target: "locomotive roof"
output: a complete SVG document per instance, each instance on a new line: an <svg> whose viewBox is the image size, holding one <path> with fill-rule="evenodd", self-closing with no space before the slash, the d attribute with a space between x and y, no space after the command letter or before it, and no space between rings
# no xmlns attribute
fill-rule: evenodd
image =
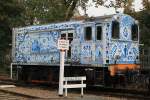
<svg viewBox="0 0 150 100"><path fill-rule="evenodd" d="M114 20L116 16L117 17L125 16L133 18L129 15L120 13L116 13L116 14L107 15L94 17L88 17L82 16L75 18L74 18L69 21L77 21L90 22L99 22L112 21L113 18Z"/></svg>
<svg viewBox="0 0 150 100"><path fill-rule="evenodd" d="M18 32L20 30L21 31L25 29L37 28L40 27L41 28L42 27L46 27L50 25L54 25L69 24L80 24L81 22L81 24L85 22L100 22L111 21L115 15L120 16L120 15L123 16L129 16L129 15L117 13L118 14L107 15L95 17L88 17L84 18L86 17L82 17L80 16L79 20L78 18L74 18L69 21L62 22L52 23L47 24L35 25L28 26L22 27L17 28Z"/></svg>

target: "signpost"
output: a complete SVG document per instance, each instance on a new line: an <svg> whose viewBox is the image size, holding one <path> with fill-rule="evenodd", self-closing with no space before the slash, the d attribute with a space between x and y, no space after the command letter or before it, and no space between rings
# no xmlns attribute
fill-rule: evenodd
<svg viewBox="0 0 150 100"><path fill-rule="evenodd" d="M64 66L65 54L65 50L69 50L69 40L64 40L60 39L59 41L58 39L58 49L60 49L60 65L59 80L59 91L58 92L59 96L63 96L63 89L65 89L65 96L67 96L67 89L70 88L81 88L81 96L83 96L83 88L87 87L86 86L86 84L83 84L83 81L87 79L86 78L85 76L79 77L64 77ZM81 81L81 83L79 84L67 84L68 81ZM62 83L65 82L65 85Z"/></svg>
<svg viewBox="0 0 150 100"><path fill-rule="evenodd" d="M64 78L63 80L64 76L64 66L65 54L65 50L69 50L69 40L64 40L60 39L59 41L58 39L58 50L59 48L61 52L60 53L60 66L59 79L59 93L58 91L59 96L63 96L63 84Z"/></svg>

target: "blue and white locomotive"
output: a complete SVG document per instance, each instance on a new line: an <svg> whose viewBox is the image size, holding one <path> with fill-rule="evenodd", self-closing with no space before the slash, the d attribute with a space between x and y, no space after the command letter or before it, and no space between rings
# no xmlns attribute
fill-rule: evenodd
<svg viewBox="0 0 150 100"><path fill-rule="evenodd" d="M56 69L59 69L60 57L60 50L57 49L57 43L60 38L64 39L69 40L69 49L65 54L65 65L66 75L69 75L69 72L71 75L80 74L86 75L91 79L99 79L101 71L99 70L106 69L102 71L106 72L104 73L110 72L106 75L114 76L118 73L133 70L139 69L139 32L138 23L135 19L128 15L124 14L113 14L115 15L110 15L92 18L89 18L81 20L73 20L65 22L57 23L53 23L45 25L29 26L21 28L13 28L13 33L12 62L13 66L20 66L18 69L21 67L21 76L26 77L25 79L36 80L35 76L41 75L47 73L48 78L46 79L52 80L52 76L58 76L55 74L58 74ZM35 75L31 74L35 69L39 71L35 71ZM30 78L34 75L34 79ZM42 70L45 69L45 71Z"/></svg>

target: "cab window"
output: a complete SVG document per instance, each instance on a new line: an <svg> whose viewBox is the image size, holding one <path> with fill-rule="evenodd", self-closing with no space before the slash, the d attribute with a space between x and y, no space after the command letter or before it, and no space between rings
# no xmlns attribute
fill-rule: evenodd
<svg viewBox="0 0 150 100"><path fill-rule="evenodd" d="M138 41L138 25L137 24L133 24L131 29L132 37L133 42L134 41Z"/></svg>
<svg viewBox="0 0 150 100"><path fill-rule="evenodd" d="M64 33L62 34L61 35L61 39L65 39L66 41L66 34Z"/></svg>
<svg viewBox="0 0 150 100"><path fill-rule="evenodd" d="M98 40L102 40L102 26L97 26L96 29L96 39Z"/></svg>
<svg viewBox="0 0 150 100"><path fill-rule="evenodd" d="M92 27L88 26L89 27L85 27L85 40L92 40Z"/></svg>
<svg viewBox="0 0 150 100"><path fill-rule="evenodd" d="M118 21L113 21L112 24L112 38L115 39L119 39L120 27L120 25Z"/></svg>

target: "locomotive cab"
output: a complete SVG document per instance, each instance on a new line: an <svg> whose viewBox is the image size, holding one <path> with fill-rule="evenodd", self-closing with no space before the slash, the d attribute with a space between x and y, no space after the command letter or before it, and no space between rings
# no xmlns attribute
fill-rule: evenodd
<svg viewBox="0 0 150 100"><path fill-rule="evenodd" d="M122 16L123 15L115 15L112 20L111 24L111 28L109 46L109 67L110 73L113 77L116 73L121 72L131 71L134 70L139 69L139 33L138 22L130 16L126 15Z"/></svg>
<svg viewBox="0 0 150 100"><path fill-rule="evenodd" d="M101 23L90 22L86 22L83 26L83 30L82 30L84 34L83 35L83 40L81 44L81 64L89 64L93 66L96 64L100 67L102 67L103 63L103 45L102 47L103 43L103 24Z"/></svg>

